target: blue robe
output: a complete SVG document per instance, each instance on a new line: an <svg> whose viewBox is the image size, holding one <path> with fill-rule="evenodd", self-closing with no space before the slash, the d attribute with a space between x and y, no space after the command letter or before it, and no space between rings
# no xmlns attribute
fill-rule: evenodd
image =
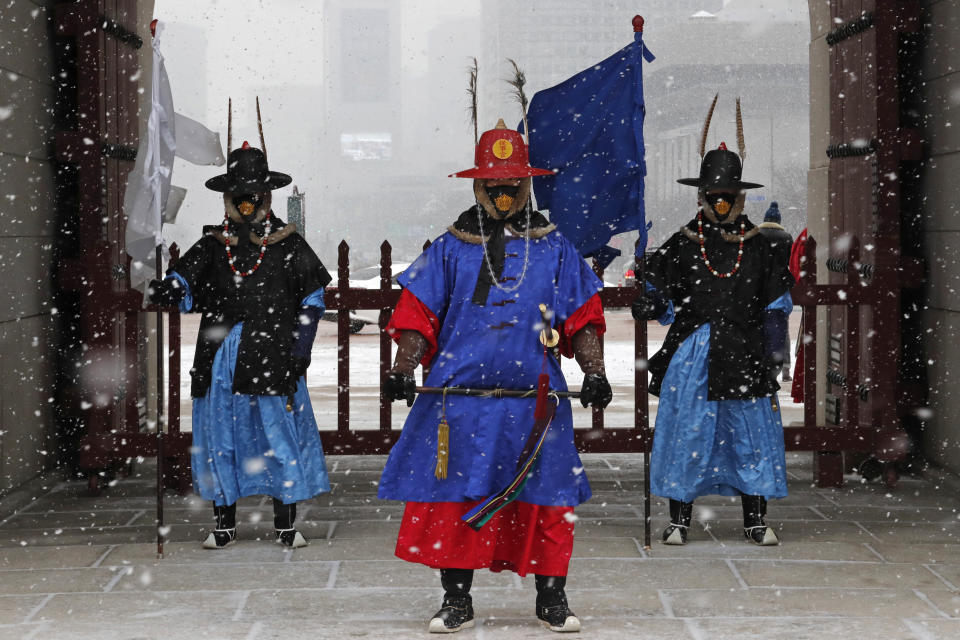
<svg viewBox="0 0 960 640"><path fill-rule="evenodd" d="M286 410L287 397L275 395L252 395L233 393L232 386L243 325L241 321L234 325L216 353L212 371L212 382L205 396L192 399L193 445L191 449L192 473L195 493L219 506L234 504L238 498L256 495L268 495L289 504L305 500L330 490L318 429L304 378L298 380L293 413ZM180 305L181 312L190 312L193 302L189 284L178 273L173 275L187 291ZM324 309L323 289L319 289L302 301L304 305Z"/></svg>
<svg viewBox="0 0 960 640"><path fill-rule="evenodd" d="M715 494L727 496L760 495L769 498L781 498L787 495L784 439L778 401L775 395L746 399L708 400L708 370L711 326L706 322L683 341L672 357L662 382L651 460L651 492L657 495L690 503L697 497ZM786 293L769 305L768 310L788 311L793 308L790 294ZM661 318L663 324L670 322L671 318Z"/></svg>
<svg viewBox="0 0 960 640"><path fill-rule="evenodd" d="M509 293L492 286L484 307L471 302L480 267L486 268L481 245L464 242L449 232L439 237L397 280L439 319L438 345L425 386L532 389L545 365L553 390L567 390L558 362L551 356L545 358L539 336L542 323L538 305L543 302L555 313L554 326L560 325L602 288L602 283L569 241L555 231L539 239L530 239L528 268L518 289ZM503 488L510 479L532 426L535 399L459 397L446 397L446 413L450 436L448 475L443 481L435 478L438 426L443 410L440 395L420 395L413 405L398 442L393 446L381 478L378 495L382 499L421 502L461 502L481 499ZM540 505L574 506L590 498L590 487L574 444L572 414L569 400L560 401L541 456L517 500ZM524 266L524 238L507 237L503 275L505 288L516 285Z"/></svg>

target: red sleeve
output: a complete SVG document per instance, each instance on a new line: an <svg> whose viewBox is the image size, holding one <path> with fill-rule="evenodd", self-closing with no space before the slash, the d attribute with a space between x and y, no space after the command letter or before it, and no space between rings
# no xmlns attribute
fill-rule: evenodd
<svg viewBox="0 0 960 640"><path fill-rule="evenodd" d="M800 277L800 262L805 253L805 246L807 235L807 229L804 229L794 242L792 246L788 267L795 280L799 283Z"/></svg>
<svg viewBox="0 0 960 640"><path fill-rule="evenodd" d="M595 325L598 336L605 334L606 327L601 300L599 294L594 294L565 321L559 329L560 336L559 349L562 355L569 358L573 358L572 338L579 330L589 324Z"/></svg>
<svg viewBox="0 0 960 640"><path fill-rule="evenodd" d="M408 290L404 288L385 331L395 341L399 341L400 331L409 330L416 331L425 337L428 343L428 347L421 361L421 365L427 366L437 351L438 347L437 336L440 324L438 319L429 308Z"/></svg>

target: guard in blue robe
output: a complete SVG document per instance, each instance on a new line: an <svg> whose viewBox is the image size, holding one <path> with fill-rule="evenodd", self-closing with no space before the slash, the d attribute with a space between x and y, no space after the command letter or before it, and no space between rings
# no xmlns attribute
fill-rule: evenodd
<svg viewBox="0 0 960 640"><path fill-rule="evenodd" d="M572 245L530 203L530 176L550 172L529 166L524 138L500 121L497 128L483 133L476 148L476 167L454 175L474 179L475 205L466 211L397 279L404 289L387 329L398 343L397 357L383 388L390 399L405 399L413 406L381 476L378 497L407 502L396 548L397 557L439 569L445 593L442 608L430 620L430 632L453 632L474 625L470 589L475 568L536 573L538 619L554 631L579 631L580 621L568 608L564 587L573 543L573 507L590 498L590 487L574 442L570 400L556 400L556 410L531 471L516 475L533 428L538 378L547 373L552 390L567 390L557 357L541 344L541 336L558 329L560 353L575 357L585 374L580 403L602 407L612 399L598 339L605 327L598 293L603 284ZM420 364L429 367L425 387L491 389L491 398L436 394L415 396L414 370ZM485 508L485 499L525 479L514 500L479 523L468 524L473 510ZM496 397L497 388L532 392L530 398ZM540 304L550 311L552 326L545 327Z"/></svg>
<svg viewBox="0 0 960 640"><path fill-rule="evenodd" d="M685 544L695 497L713 494L742 497L746 539L761 545L779 544L777 536L765 522L767 500L787 496L784 441L776 391L778 387L769 365L776 343L764 336L764 310L793 308L789 293L794 281L785 266L771 259L773 246L743 214L745 190L762 186L740 180L742 167L739 156L723 146L704 155L699 178L682 179L678 182L698 187L700 208L696 216L647 259L646 280L652 286L633 304L633 315L639 322L663 317L672 302L674 316L662 349L650 359L651 393L660 397L651 460L651 492L669 498L671 521L662 534L666 544Z"/></svg>
<svg viewBox="0 0 960 640"><path fill-rule="evenodd" d="M295 528L296 504L330 489L317 426L303 376L310 362L310 350L324 306L324 288L331 278L293 224L285 224L271 212L271 190L289 184L291 177L269 170L263 152L246 144L230 153L227 173L207 181L208 188L224 193L225 218L221 225L205 227L204 236L181 257L164 280L151 283L151 301L164 305L179 305L181 312L198 312L202 314L192 374L193 418L192 472L195 492L213 502L216 527L205 539L204 548L217 549L232 545L236 539L236 500L245 496L268 495L273 498L276 541L294 549L307 543Z"/></svg>

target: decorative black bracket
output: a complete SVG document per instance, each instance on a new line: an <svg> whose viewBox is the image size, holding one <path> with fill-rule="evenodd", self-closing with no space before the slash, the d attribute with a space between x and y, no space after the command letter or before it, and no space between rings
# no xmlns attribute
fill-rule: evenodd
<svg viewBox="0 0 960 640"><path fill-rule="evenodd" d="M830 145L826 150L826 154L830 159L838 158L864 156L870 155L875 152L877 143L875 139L872 139L865 144L862 142L850 142Z"/></svg>
<svg viewBox="0 0 960 640"><path fill-rule="evenodd" d="M827 34L826 41L829 46L833 46L842 41L858 34L873 26L874 26L874 17L872 13L864 12L860 17L855 20L846 23L838 27Z"/></svg>
<svg viewBox="0 0 960 640"><path fill-rule="evenodd" d="M115 38L122 43L130 46L135 49L140 49L143 45L143 39L135 33L127 29L118 23L102 15L100 21L100 27L103 32Z"/></svg>
<svg viewBox="0 0 960 640"><path fill-rule="evenodd" d="M129 161L135 161L137 154L137 148L128 145L105 143L102 146L102 154L108 158Z"/></svg>

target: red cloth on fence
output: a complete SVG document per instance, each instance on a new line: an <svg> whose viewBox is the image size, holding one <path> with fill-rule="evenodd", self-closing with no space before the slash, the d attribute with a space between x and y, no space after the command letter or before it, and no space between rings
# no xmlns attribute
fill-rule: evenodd
<svg viewBox="0 0 960 640"><path fill-rule="evenodd" d="M795 280L799 282L800 278L801 262L801 258L805 257L805 246L807 238L807 229L805 228L794 241L792 245L791 252L789 260L788 267Z"/></svg>
<svg viewBox="0 0 960 640"><path fill-rule="evenodd" d="M566 576L573 546L574 522L572 507L546 506L514 501L495 514L480 531L474 531L460 519L480 502L407 502L394 554L403 560L424 564L432 568L489 569L496 572L511 570L522 576L530 573L553 576Z"/></svg>
<svg viewBox="0 0 960 640"><path fill-rule="evenodd" d="M560 336L559 349L562 355L569 358L573 357L572 338L582 328L589 324L593 324L596 328L598 336L605 334L606 326L602 304L599 294L595 294L589 299L568 318L559 329Z"/></svg>
<svg viewBox="0 0 960 640"><path fill-rule="evenodd" d="M421 365L428 366L438 348L438 336L440 322L436 315L413 294L404 288L385 331L395 342L399 341L400 332L404 330L411 330L419 332L427 339L428 347L421 361Z"/></svg>
<svg viewBox="0 0 960 640"><path fill-rule="evenodd" d="M800 403L804 402L804 358L803 341L801 335L798 352L795 357L793 378L791 388L791 395L794 402ZM792 245L789 263L789 269L795 280L799 283L801 276L801 266L806 254L806 242L808 234L806 227L798 236Z"/></svg>

